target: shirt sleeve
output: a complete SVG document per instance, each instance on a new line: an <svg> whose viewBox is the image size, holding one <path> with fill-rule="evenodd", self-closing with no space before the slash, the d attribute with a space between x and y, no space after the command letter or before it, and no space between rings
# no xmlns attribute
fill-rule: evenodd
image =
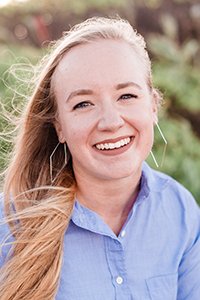
<svg viewBox="0 0 200 300"><path fill-rule="evenodd" d="M185 207L184 214L185 221L187 224L187 230L186 234L188 237L187 243L179 268L178 293L177 300L200 300L200 210L198 206L192 196L189 196L189 201L187 201L187 207Z"/></svg>

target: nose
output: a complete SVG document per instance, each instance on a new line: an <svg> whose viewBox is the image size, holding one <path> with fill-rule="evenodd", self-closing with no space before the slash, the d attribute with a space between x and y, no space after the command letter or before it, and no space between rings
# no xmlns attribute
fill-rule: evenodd
<svg viewBox="0 0 200 300"><path fill-rule="evenodd" d="M115 107L111 105L106 105L106 107L102 108L102 111L101 116L98 122L98 130L101 131L112 131L114 132L124 125L124 120L121 115L119 110Z"/></svg>

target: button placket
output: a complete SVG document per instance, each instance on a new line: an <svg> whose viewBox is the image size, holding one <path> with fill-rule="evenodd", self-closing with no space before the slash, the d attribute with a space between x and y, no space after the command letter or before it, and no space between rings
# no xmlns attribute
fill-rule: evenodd
<svg viewBox="0 0 200 300"><path fill-rule="evenodd" d="M127 273L126 269L125 262L124 252L122 244L118 238L114 239L110 238L105 240L106 253L108 266L112 277L113 283L115 287L116 296L116 300L130 300L131 298L130 289L128 285L127 277Z"/></svg>

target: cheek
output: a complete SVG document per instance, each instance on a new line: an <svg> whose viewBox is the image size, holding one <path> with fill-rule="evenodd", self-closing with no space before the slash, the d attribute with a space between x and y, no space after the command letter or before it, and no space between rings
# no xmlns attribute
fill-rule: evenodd
<svg viewBox="0 0 200 300"><path fill-rule="evenodd" d="M153 123L154 125L153 115L151 111L147 110L145 110L141 108L133 115L130 122L132 125L136 130L138 134L136 135L138 138L137 140L139 144L137 145L140 147L148 149L152 147L154 136L154 128Z"/></svg>
<svg viewBox="0 0 200 300"><path fill-rule="evenodd" d="M129 122L139 131L149 132L150 131L153 129L153 125L154 121L152 112L148 110L144 110L142 107L141 109L135 110L133 113L129 112Z"/></svg>
<svg viewBox="0 0 200 300"><path fill-rule="evenodd" d="M70 152L76 151L78 149L84 144L86 143L87 139L87 129L85 125L84 127L84 123L76 122L68 122L64 125L66 126L65 135L66 142L69 148Z"/></svg>

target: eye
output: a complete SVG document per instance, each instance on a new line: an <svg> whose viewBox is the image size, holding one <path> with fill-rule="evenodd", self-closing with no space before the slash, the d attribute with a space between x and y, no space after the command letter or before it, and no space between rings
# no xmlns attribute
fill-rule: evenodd
<svg viewBox="0 0 200 300"><path fill-rule="evenodd" d="M91 105L91 103L86 101L82 101L84 102L81 102L77 104L73 107L73 110L80 109L78 108L83 108Z"/></svg>
<svg viewBox="0 0 200 300"><path fill-rule="evenodd" d="M122 99L129 99L133 98L137 99L139 97L137 95L133 94L124 94L119 98Z"/></svg>

